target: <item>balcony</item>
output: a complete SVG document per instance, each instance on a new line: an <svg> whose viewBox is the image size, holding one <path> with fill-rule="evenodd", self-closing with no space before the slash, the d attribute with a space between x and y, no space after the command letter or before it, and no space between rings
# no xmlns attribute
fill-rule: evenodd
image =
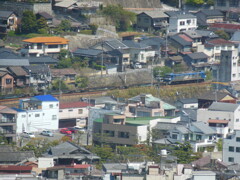
<svg viewBox="0 0 240 180"><path fill-rule="evenodd" d="M3 123L16 123L16 120L14 119L0 119L0 124Z"/></svg>
<svg viewBox="0 0 240 180"><path fill-rule="evenodd" d="M7 134L5 135L10 134L16 134L16 131L14 130L6 130L2 129L0 132L0 134Z"/></svg>

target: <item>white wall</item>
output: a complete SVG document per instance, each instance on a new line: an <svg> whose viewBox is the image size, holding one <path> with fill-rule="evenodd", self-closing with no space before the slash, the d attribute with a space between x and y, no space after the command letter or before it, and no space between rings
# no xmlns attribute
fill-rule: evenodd
<svg viewBox="0 0 240 180"><path fill-rule="evenodd" d="M59 109L59 119L73 119L84 118L88 117L88 107L83 107L81 108L71 108L63 109ZM78 112L81 110L82 110L82 113Z"/></svg>
<svg viewBox="0 0 240 180"><path fill-rule="evenodd" d="M146 125L142 125L144 126L137 126L138 140L141 142L146 141L148 136L149 131L148 130L148 126Z"/></svg>
<svg viewBox="0 0 240 180"><path fill-rule="evenodd" d="M38 168L44 168L53 167L54 165L54 163L53 158L51 158L39 157L38 160Z"/></svg>

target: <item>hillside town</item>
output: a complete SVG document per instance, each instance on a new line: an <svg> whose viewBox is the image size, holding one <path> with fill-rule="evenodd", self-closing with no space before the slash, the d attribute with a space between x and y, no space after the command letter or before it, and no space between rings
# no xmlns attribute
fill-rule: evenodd
<svg viewBox="0 0 240 180"><path fill-rule="evenodd" d="M100 0L0 0L0 180L149 180L235 180L240 179L240 25L240 0Z"/></svg>

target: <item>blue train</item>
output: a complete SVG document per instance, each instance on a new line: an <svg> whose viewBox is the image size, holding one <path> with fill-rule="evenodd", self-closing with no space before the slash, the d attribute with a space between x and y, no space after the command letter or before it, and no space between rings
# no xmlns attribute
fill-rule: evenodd
<svg viewBox="0 0 240 180"><path fill-rule="evenodd" d="M180 73L178 74L174 73L170 73L166 74L163 78L163 82L167 84L176 84L193 83L204 82L204 81L206 77L206 73L203 71L199 71L201 72L196 72Z"/></svg>

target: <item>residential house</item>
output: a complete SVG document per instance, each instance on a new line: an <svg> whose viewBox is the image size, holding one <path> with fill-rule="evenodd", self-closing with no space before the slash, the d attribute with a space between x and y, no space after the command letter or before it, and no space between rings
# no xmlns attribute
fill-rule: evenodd
<svg viewBox="0 0 240 180"><path fill-rule="evenodd" d="M16 177L19 173L21 177L21 174L28 175L30 176L28 177L33 177L32 172L34 168L32 166L16 165L0 165L0 174L3 174L8 175L9 179L13 173L14 174L15 174ZM5 179L4 178L4 177L0 177L1 178ZM26 176L25 178L27 178Z"/></svg>
<svg viewBox="0 0 240 180"><path fill-rule="evenodd" d="M42 18L46 20L48 26L53 24L53 16L46 12L40 12L36 14L37 19L38 19Z"/></svg>
<svg viewBox="0 0 240 180"><path fill-rule="evenodd" d="M96 119L93 124L93 133L101 134L100 135L104 138L106 134L109 138L105 138L106 143L107 143L113 146L120 145L132 145L145 143L148 140L152 141L151 140L151 136L149 140L148 138L148 134L157 123L162 121L165 122L176 122L180 120L176 118L152 117L138 117L126 118L126 116L122 114L113 113L111 114L105 114L103 118ZM99 137L95 136L93 136L93 141L96 143L101 144L100 140L99 142Z"/></svg>
<svg viewBox="0 0 240 180"><path fill-rule="evenodd" d="M167 20L168 20L168 16L163 12L158 10L159 11L145 11L138 14L137 15L137 20L136 27L139 29L150 32L154 30L158 30L162 28L164 28L168 25Z"/></svg>
<svg viewBox="0 0 240 180"><path fill-rule="evenodd" d="M206 150L207 147L215 147L217 140L216 136L215 138L216 132L216 131L203 122L191 122L187 127L185 126L178 126L173 129L169 130L169 136L163 141L158 140L153 143L170 144L174 144L177 142L182 143L189 140L193 148L194 152L203 151L201 150Z"/></svg>
<svg viewBox="0 0 240 180"><path fill-rule="evenodd" d="M238 31L239 29L240 31L240 24L223 23L222 23L214 23L210 25L209 29L212 31L222 30L231 35L235 33L234 32Z"/></svg>
<svg viewBox="0 0 240 180"><path fill-rule="evenodd" d="M56 59L52 57L48 56L41 56L39 57L27 57L29 61L29 64L32 65L40 65L38 64L43 65L57 65L59 61Z"/></svg>
<svg viewBox="0 0 240 180"><path fill-rule="evenodd" d="M215 75L214 79L218 82L227 82L240 80L240 73L239 58L238 51L236 50L222 50L221 52L220 63L219 68L215 69L216 72L213 74Z"/></svg>
<svg viewBox="0 0 240 180"><path fill-rule="evenodd" d="M197 47L195 46L203 44L208 40L217 38L220 37L213 32L214 31L205 30L196 30L192 31L188 31L182 32L186 35L192 39L193 39L193 47Z"/></svg>
<svg viewBox="0 0 240 180"><path fill-rule="evenodd" d="M193 40L184 34L176 34L172 36L171 35L169 39L170 41L172 46L174 46L177 50L177 52L180 52L184 54L189 53L192 51Z"/></svg>
<svg viewBox="0 0 240 180"><path fill-rule="evenodd" d="M175 66L176 65L183 64L184 60L183 62L183 57L179 55L177 56L169 56L168 59L165 60L165 65L171 67Z"/></svg>
<svg viewBox="0 0 240 180"><path fill-rule="evenodd" d="M220 131L219 134L220 135L225 136L226 134L225 130L224 132L225 127L224 126L228 125L229 131L230 132L232 132L234 130L239 130L240 128L240 123L239 119L240 115L240 108L239 104L226 103L218 102L213 102L211 106L207 109L198 109L197 114L197 121L201 121L206 123L208 122L209 124L214 122L208 120L220 120L222 121L217 123L220 124L225 124L223 127L222 131L222 135ZM215 124L217 124L216 121Z"/></svg>
<svg viewBox="0 0 240 180"><path fill-rule="evenodd" d="M90 176L88 175L93 175L91 174L93 171L93 165L87 164L73 164L69 165L64 165L51 167L47 168L45 174L44 172L44 177L48 178L46 179L56 180L61 179L78 178L82 178Z"/></svg>
<svg viewBox="0 0 240 180"><path fill-rule="evenodd" d="M226 137L229 132L229 120L215 119L209 119L208 121L207 119L208 126L214 129L216 132L217 133L216 136L220 138L226 138Z"/></svg>
<svg viewBox="0 0 240 180"><path fill-rule="evenodd" d="M235 130L232 134L230 134L225 138L223 140L223 162L229 165L232 164L240 163L239 155L240 151L240 132L239 130Z"/></svg>
<svg viewBox="0 0 240 180"><path fill-rule="evenodd" d="M238 48L238 52L240 52L240 31L238 30L239 31L235 31L232 36L230 40L232 42L236 44L234 45Z"/></svg>
<svg viewBox="0 0 240 180"><path fill-rule="evenodd" d="M89 110L88 122L88 126L87 126L89 131L92 131L93 127L93 124L94 120L98 119L103 118L105 114L109 114L111 113L115 114L116 113L123 114L125 111L125 104L112 101L105 101L103 98L104 102L104 106L103 108L102 105L103 102L100 102L101 104L96 106L97 107L90 107ZM90 104L94 105L91 100L90 103ZM99 100L97 101L99 102Z"/></svg>
<svg viewBox="0 0 240 180"><path fill-rule="evenodd" d="M194 171L192 174L192 179L195 180L201 180L206 179L207 176L207 179L211 180L215 180L217 179L217 175L216 172L210 171Z"/></svg>
<svg viewBox="0 0 240 180"><path fill-rule="evenodd" d="M14 83L14 77L5 69L0 69L0 86L1 92L9 92L13 91Z"/></svg>
<svg viewBox="0 0 240 180"><path fill-rule="evenodd" d="M16 67L9 67L7 68L9 72L10 72L14 79L14 86L19 87L24 87L30 84L29 75L25 70L23 67L19 66L14 66Z"/></svg>
<svg viewBox="0 0 240 180"><path fill-rule="evenodd" d="M168 12L164 12L169 16L169 25L168 29L169 33L177 33L190 30L194 30L197 29L197 18L193 14L180 11L166 11Z"/></svg>
<svg viewBox="0 0 240 180"><path fill-rule="evenodd" d="M53 81L55 79L59 79L59 78L68 84L72 84L75 85L75 82L77 74L75 70L72 68L66 68L62 69L50 69Z"/></svg>
<svg viewBox="0 0 240 180"><path fill-rule="evenodd" d="M8 145L1 145L0 154L0 164L3 165L14 165L24 161L24 160L28 159L35 158L34 152L32 151L17 151L17 149L12 146Z"/></svg>
<svg viewBox="0 0 240 180"><path fill-rule="evenodd" d="M223 39L214 39L212 40L206 41L204 45L198 45L197 50L197 52L204 52L208 57L209 55L209 61L207 61L211 63L216 62L220 62L221 51L224 50L234 50L235 48L235 44L233 42Z"/></svg>
<svg viewBox="0 0 240 180"><path fill-rule="evenodd" d="M184 56L184 60L189 67L194 71L204 71L209 70L212 65L208 63L208 58L209 58L205 53L201 52L197 52L193 53L187 54Z"/></svg>
<svg viewBox="0 0 240 180"><path fill-rule="evenodd" d="M18 25L17 23L18 19L17 15L12 11L1 11L0 9L0 33L6 34L7 32L11 30L11 31L15 31L17 29Z"/></svg>
<svg viewBox="0 0 240 180"><path fill-rule="evenodd" d="M52 130L57 130L59 127L59 101L54 97L50 95L40 95L32 97L29 99L21 99L19 103L19 109L15 108L13 109L17 111L16 127L16 131L17 133L28 132L33 132L40 131L45 129Z"/></svg>
<svg viewBox="0 0 240 180"><path fill-rule="evenodd" d="M201 26L208 26L208 24L217 23L222 23L224 20L224 15L220 10L216 9L203 9L199 11L195 14L197 18L198 25Z"/></svg>
<svg viewBox="0 0 240 180"><path fill-rule="evenodd" d="M17 53L10 49L4 48L0 48L0 67L18 66L29 66L29 60L26 58L24 58L17 54Z"/></svg>
<svg viewBox="0 0 240 180"><path fill-rule="evenodd" d="M176 107L169 104L165 102L160 99L155 97L150 94L141 94L139 95L128 99L128 103L127 107L128 111L132 114L127 116L134 117L143 117L170 116L175 116L175 113Z"/></svg>
<svg viewBox="0 0 240 180"><path fill-rule="evenodd" d="M123 43L123 42L117 39L107 39L107 40L100 42L97 43L93 46L90 48L102 50L103 51L109 53L112 51L115 52L116 50L117 54L114 59L113 57L111 60L112 63L121 65L122 64L129 65L130 61L130 58L129 47L124 44ZM103 58L103 62L107 61L110 59L106 58ZM120 56L116 56L119 55L120 53Z"/></svg>
<svg viewBox="0 0 240 180"><path fill-rule="evenodd" d="M25 48L21 49L21 54L25 55L34 56L47 55L45 54L51 55L58 54L63 49L68 50L68 46L69 40L66 39L61 37L56 37L52 36L54 37L37 37L23 40L24 43L26 43Z"/></svg>
<svg viewBox="0 0 240 180"><path fill-rule="evenodd" d="M204 92L197 97L198 99L198 107L201 108L208 108L212 103L216 101L217 102L231 103L236 104L237 100L237 98L230 94L225 92L215 91L206 91Z"/></svg>
<svg viewBox="0 0 240 180"><path fill-rule="evenodd" d="M89 107L93 106L92 105L86 102L82 102L78 101L80 102L72 102L64 103L60 103L59 112L59 128L66 127L71 127L75 126L86 127L87 125L87 120L89 112Z"/></svg>
<svg viewBox="0 0 240 180"><path fill-rule="evenodd" d="M152 50L151 47L141 42L137 42L129 40L126 40L122 42L129 48L130 56L130 62L134 63L132 64L139 62L137 63L145 64L153 61L155 56L155 51Z"/></svg>
<svg viewBox="0 0 240 180"><path fill-rule="evenodd" d="M177 103L175 103L177 108L180 109L190 109L188 108L193 109L197 109L198 107L198 100L195 98L187 98L183 99L180 99L175 102Z"/></svg>
<svg viewBox="0 0 240 180"><path fill-rule="evenodd" d="M30 81L30 87L34 87L37 90L46 90L49 85L51 82L52 78L50 70L48 66L46 65L33 65L31 66L24 66L24 68L29 75Z"/></svg>
<svg viewBox="0 0 240 180"><path fill-rule="evenodd" d="M88 150L81 146L80 146L68 141L67 141L54 146L49 148L42 156L46 158L53 158L55 167L56 166L65 165L70 165L74 163L79 164L91 164L99 161L101 159L100 158Z"/></svg>
<svg viewBox="0 0 240 180"><path fill-rule="evenodd" d="M192 43L192 47L195 48L200 44L201 46L202 42L202 35L198 33L197 34L197 30L190 30L188 31L184 31L183 34L184 34L193 40Z"/></svg>
<svg viewBox="0 0 240 180"><path fill-rule="evenodd" d="M227 12L231 10L232 9L234 9L239 8L240 4L238 0L215 0L214 3L214 7L215 9L219 9L219 10Z"/></svg>
<svg viewBox="0 0 240 180"><path fill-rule="evenodd" d="M17 111L14 110L5 106L0 106L0 134L4 134L4 136L7 140L9 143L16 142L16 125Z"/></svg>
<svg viewBox="0 0 240 180"><path fill-rule="evenodd" d="M155 51L156 58L160 58L161 56L162 47L166 46L166 44L165 40L159 37L151 37L147 38L144 38L140 40L143 43L149 46L151 46L151 49Z"/></svg>

